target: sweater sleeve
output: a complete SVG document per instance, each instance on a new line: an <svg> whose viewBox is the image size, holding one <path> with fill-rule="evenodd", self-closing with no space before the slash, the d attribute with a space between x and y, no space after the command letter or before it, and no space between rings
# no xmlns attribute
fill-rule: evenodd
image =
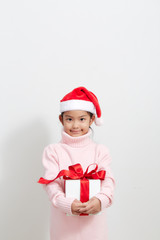
<svg viewBox="0 0 160 240"><path fill-rule="evenodd" d="M64 182L59 178L54 181L48 184L43 185L44 190L47 192L49 199L53 205L54 207L59 208L62 212L70 214L72 214L71 209L71 205L75 198L67 198L65 197L64 188L62 184ZM43 178L50 180L55 178L58 174L60 170L59 166L58 157L54 146L57 144L53 145L51 144L44 148L44 149L42 157L42 162L44 169L44 174Z"/></svg>
<svg viewBox="0 0 160 240"><path fill-rule="evenodd" d="M101 181L101 191L97 194L94 196L97 197L101 202L101 210L102 210L107 207L111 206L111 205L113 202L114 191L115 185L115 181L112 173L110 168L111 158L108 148L103 145L99 145L98 154L97 158L98 170L104 170L106 171L106 175L104 180Z"/></svg>

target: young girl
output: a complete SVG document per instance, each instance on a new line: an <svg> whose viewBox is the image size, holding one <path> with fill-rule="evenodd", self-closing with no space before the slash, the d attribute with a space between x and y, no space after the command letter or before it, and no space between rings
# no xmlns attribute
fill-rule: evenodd
<svg viewBox="0 0 160 240"><path fill-rule="evenodd" d="M84 173L89 165L94 163L98 164L98 171L102 170L106 171L105 179L101 181L101 191L98 193L87 202L82 202L74 198L69 198L65 197L64 186L64 179L61 177L53 181L48 184L44 184L41 177L38 183L42 183L48 195L51 202L50 236L50 240L85 240L89 239L96 240L107 240L106 209L113 203L113 195L115 183L110 168L111 159L108 148L101 144L97 144L91 139L92 131L90 127L94 121L96 125L101 125L101 111L97 97L90 91L89 91L84 87L78 87L66 95L64 97L60 102L60 109L61 115L59 115L59 119L62 124L62 137L60 142L56 144L50 144L44 148L42 162L45 170L43 179L51 180L55 179L61 170L68 170L69 166L79 163L82 166ZM80 215L81 213L90 214L92 215Z"/></svg>

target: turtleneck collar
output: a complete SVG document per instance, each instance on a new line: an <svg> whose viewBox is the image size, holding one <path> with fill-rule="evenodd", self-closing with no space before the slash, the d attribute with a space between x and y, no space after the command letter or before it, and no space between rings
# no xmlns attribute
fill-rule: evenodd
<svg viewBox="0 0 160 240"><path fill-rule="evenodd" d="M62 133L62 138L60 142L63 143L64 143L72 147L78 148L79 147L83 147L87 145L92 142L91 138L90 137L92 133L92 131L90 128L89 131L87 133L81 136L77 137L73 137L68 134L63 130L65 129L62 129L61 135Z"/></svg>

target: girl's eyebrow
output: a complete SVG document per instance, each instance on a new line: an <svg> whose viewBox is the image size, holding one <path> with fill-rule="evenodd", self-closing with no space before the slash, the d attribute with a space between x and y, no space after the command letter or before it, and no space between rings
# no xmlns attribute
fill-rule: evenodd
<svg viewBox="0 0 160 240"><path fill-rule="evenodd" d="M67 117L71 117L73 116L67 115L64 116Z"/></svg>

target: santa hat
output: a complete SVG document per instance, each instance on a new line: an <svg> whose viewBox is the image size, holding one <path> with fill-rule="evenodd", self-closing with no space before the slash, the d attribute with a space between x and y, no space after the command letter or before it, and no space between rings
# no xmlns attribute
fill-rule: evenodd
<svg viewBox="0 0 160 240"><path fill-rule="evenodd" d="M61 113L66 111L77 110L82 110L90 112L94 114L96 114L95 123L97 126L101 126L103 122L101 116L101 111L97 97L90 91L88 90L84 87L80 87L73 89L70 93L66 94L60 101L60 111Z"/></svg>

